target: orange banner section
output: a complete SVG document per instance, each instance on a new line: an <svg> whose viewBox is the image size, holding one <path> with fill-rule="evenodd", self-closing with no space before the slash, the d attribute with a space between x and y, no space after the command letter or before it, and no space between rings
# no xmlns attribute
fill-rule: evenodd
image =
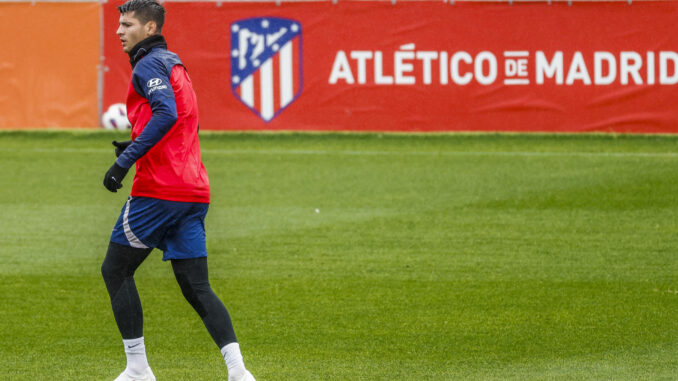
<svg viewBox="0 0 678 381"><path fill-rule="evenodd" d="M0 128L94 127L98 125L98 69L100 53L100 6L97 2L85 3L0 3L0 56Z"/></svg>

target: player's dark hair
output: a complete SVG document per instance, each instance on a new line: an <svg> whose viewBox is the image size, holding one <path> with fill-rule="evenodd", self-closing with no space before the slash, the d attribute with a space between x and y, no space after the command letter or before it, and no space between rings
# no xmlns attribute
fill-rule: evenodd
<svg viewBox="0 0 678 381"><path fill-rule="evenodd" d="M154 21L157 26L157 32L161 33L165 18L166 9L155 0L129 0L116 8L120 11L120 14L124 14L130 12L134 12L134 16L144 25L150 21Z"/></svg>

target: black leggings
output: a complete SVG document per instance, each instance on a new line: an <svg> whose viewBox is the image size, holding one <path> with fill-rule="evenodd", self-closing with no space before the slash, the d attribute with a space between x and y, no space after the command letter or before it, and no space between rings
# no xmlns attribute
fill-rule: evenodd
<svg viewBox="0 0 678 381"><path fill-rule="evenodd" d="M110 242L101 270L110 298L115 319L123 339L130 339L143 337L143 316L141 304L133 276L136 270L150 253L152 249L139 249ZM224 305L212 290L208 280L207 257L193 259L171 260L175 276L185 298L200 316L208 331L219 348L237 341L230 317Z"/></svg>

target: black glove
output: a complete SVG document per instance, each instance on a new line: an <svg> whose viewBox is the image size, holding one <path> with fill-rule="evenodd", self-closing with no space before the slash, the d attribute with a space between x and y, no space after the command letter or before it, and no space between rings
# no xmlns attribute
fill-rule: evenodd
<svg viewBox="0 0 678 381"><path fill-rule="evenodd" d="M133 141L129 140L127 141L120 142L116 141L113 141L112 144L116 147L115 149L115 153L116 157L119 157L124 151L132 142Z"/></svg>
<svg viewBox="0 0 678 381"><path fill-rule="evenodd" d="M115 192L122 187L122 180L126 175L129 169L125 169L114 163L106 173L103 181L103 185L111 192Z"/></svg>

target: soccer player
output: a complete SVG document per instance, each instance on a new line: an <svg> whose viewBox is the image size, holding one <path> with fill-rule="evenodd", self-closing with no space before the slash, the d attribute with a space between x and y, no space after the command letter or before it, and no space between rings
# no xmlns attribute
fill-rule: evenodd
<svg viewBox="0 0 678 381"><path fill-rule="evenodd" d="M106 173L103 182L108 191L117 192L130 167L136 163L136 171L130 195L114 228L101 270L110 298L115 319L122 337L128 365L115 381L136 380L156 380L145 354L142 308L134 280L134 272L155 247L163 250L163 260L170 260L177 281L186 299L199 315L225 359L230 381L254 381L254 377L245 367L229 314L223 304L211 289L208 279L206 241L204 223L210 200L209 180L201 159L198 135L199 126L197 102L187 71L176 54L167 50L167 45L161 33L165 15L165 8L153 0L130 0L118 7L120 14L118 32L124 52L129 54L133 72L126 100L128 117L132 125L131 140L126 142L114 142L117 159Z"/></svg>

